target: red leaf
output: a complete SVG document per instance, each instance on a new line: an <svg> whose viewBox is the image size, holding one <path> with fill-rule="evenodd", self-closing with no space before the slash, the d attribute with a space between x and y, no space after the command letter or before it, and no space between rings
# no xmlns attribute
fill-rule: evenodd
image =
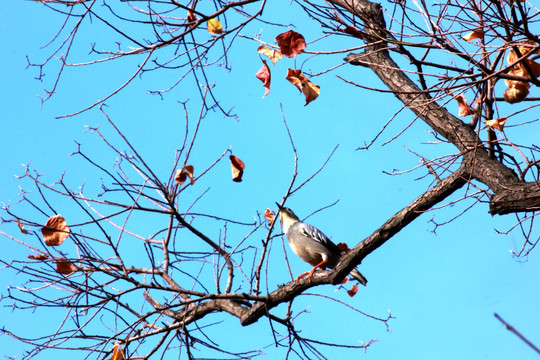
<svg viewBox="0 0 540 360"><path fill-rule="evenodd" d="M27 256L29 259L40 260L44 260L48 259L48 255L44 254L31 254Z"/></svg>
<svg viewBox="0 0 540 360"><path fill-rule="evenodd" d="M256 74L255 76L260 80L263 82L263 85L266 89L263 98L268 95L270 91L271 75L270 70L267 64L266 60L262 60L263 64L262 66Z"/></svg>
<svg viewBox="0 0 540 360"><path fill-rule="evenodd" d="M285 56L290 58L294 56L303 52L306 47L305 38L300 34L292 30L288 31L278 35L275 39L276 43L279 45L281 53Z"/></svg>
<svg viewBox="0 0 540 360"><path fill-rule="evenodd" d="M244 170L244 164L242 160L241 160L237 157L231 154L230 158L232 174L232 180L236 182L241 182Z"/></svg>
<svg viewBox="0 0 540 360"><path fill-rule="evenodd" d="M347 292L350 297L354 297L358 291L358 285L356 284L354 285L353 285L351 289L347 291Z"/></svg>

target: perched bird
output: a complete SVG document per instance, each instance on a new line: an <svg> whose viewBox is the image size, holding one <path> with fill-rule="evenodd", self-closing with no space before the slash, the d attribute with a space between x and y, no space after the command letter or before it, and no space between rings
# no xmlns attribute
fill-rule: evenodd
<svg viewBox="0 0 540 360"><path fill-rule="evenodd" d="M293 252L306 262L314 266L312 270L299 275L296 280L297 282L304 275L309 274L310 281L316 269L334 268L339 263L341 256L341 251L325 234L313 226L299 220L292 210L276 203L279 208L280 219L284 233ZM367 279L359 272L355 268L349 273L363 285L367 285Z"/></svg>

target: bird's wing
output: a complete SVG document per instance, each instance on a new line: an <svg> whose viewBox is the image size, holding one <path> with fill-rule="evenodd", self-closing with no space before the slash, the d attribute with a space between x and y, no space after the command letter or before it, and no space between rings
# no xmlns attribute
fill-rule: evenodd
<svg viewBox="0 0 540 360"><path fill-rule="evenodd" d="M336 245L322 232L313 226L302 222L302 226L301 230L304 235L320 243L333 252L340 254L340 251Z"/></svg>

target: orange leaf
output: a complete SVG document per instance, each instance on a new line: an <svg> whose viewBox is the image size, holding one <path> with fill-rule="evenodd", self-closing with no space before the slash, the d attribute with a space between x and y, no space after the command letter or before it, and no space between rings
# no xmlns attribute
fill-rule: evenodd
<svg viewBox="0 0 540 360"><path fill-rule="evenodd" d="M17 224L20 230L23 234L30 234L30 232L28 230L24 229L24 227L20 220L18 218L17 220Z"/></svg>
<svg viewBox="0 0 540 360"><path fill-rule="evenodd" d="M275 216L269 208L267 208L264 213L264 216L271 224L274 220Z"/></svg>
<svg viewBox="0 0 540 360"><path fill-rule="evenodd" d="M347 244L343 243L338 243L337 246L339 250L340 250L342 254L345 253L352 251L349 249Z"/></svg>
<svg viewBox="0 0 540 360"><path fill-rule="evenodd" d="M298 54L302 53L306 46L305 38L300 34L292 30L288 31L278 35L275 39L276 42L280 48L282 54L287 57L291 58Z"/></svg>
<svg viewBox="0 0 540 360"><path fill-rule="evenodd" d="M188 177L189 177L191 181L191 185L193 185L195 181L193 176L194 168L192 165L184 165L182 169L178 169L176 173L175 179L177 183L181 184L180 185L184 184Z"/></svg>
<svg viewBox="0 0 540 360"><path fill-rule="evenodd" d="M220 34L223 32L222 27L222 25L219 20L213 18L207 21L207 30L212 34L216 34L214 35Z"/></svg>
<svg viewBox="0 0 540 360"><path fill-rule="evenodd" d="M356 284L354 285L353 285L351 289L347 291L347 292L350 297L354 297L358 291L358 285Z"/></svg>
<svg viewBox="0 0 540 360"><path fill-rule="evenodd" d="M263 98L269 94L270 92L271 75L270 70L267 64L266 60L262 60L263 64L262 66L256 74L255 76L260 80L263 82L263 86L265 87L265 92L263 96Z"/></svg>
<svg viewBox="0 0 540 360"><path fill-rule="evenodd" d="M301 70L288 69L288 73L286 79L298 88L302 92L304 93L306 100L306 105L307 105L318 97L320 92L320 87L314 84L309 80L302 74Z"/></svg>
<svg viewBox="0 0 540 360"><path fill-rule="evenodd" d="M282 58L282 55L280 51L267 47L264 45L260 45L258 49L257 48L258 53L262 54L266 56L271 60L273 64Z"/></svg>
<svg viewBox="0 0 540 360"><path fill-rule="evenodd" d="M507 119L507 117L503 117L503 118L494 119L485 121L484 123L488 126L496 129L502 132Z"/></svg>
<svg viewBox="0 0 540 360"><path fill-rule="evenodd" d="M244 170L244 164L242 160L241 160L237 157L233 155L230 155L230 159L232 172L232 180L236 182L241 182Z"/></svg>
<svg viewBox="0 0 540 360"><path fill-rule="evenodd" d="M65 219L60 215L56 215L49 218L46 223L44 227L41 229L43 237L47 246L57 246L62 244L65 239L69 236L69 228L66 223Z"/></svg>
<svg viewBox="0 0 540 360"><path fill-rule="evenodd" d="M29 257L27 258L31 259L40 260L44 260L48 259L48 255L44 254L31 254L27 256Z"/></svg>
<svg viewBox="0 0 540 360"><path fill-rule="evenodd" d="M467 104L465 97L462 95L458 95L453 97L458 101L459 111L459 116L462 117L470 115L474 115L475 113Z"/></svg>
<svg viewBox="0 0 540 360"><path fill-rule="evenodd" d="M484 31L480 29L477 29L463 36L463 39L469 42L474 39L481 38L485 37L484 36Z"/></svg>
<svg viewBox="0 0 540 360"><path fill-rule="evenodd" d="M76 269L75 265L66 259L62 258L57 261L56 266L56 272L60 274L68 275L76 271Z"/></svg>
<svg viewBox="0 0 540 360"><path fill-rule="evenodd" d="M121 348L120 348L118 343L116 344L115 344L113 348L113 352L112 357L108 360L125 360L124 350Z"/></svg>

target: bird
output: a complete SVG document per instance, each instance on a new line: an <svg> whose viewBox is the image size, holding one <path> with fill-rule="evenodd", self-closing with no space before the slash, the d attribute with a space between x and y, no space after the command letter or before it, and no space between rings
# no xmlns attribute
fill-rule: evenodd
<svg viewBox="0 0 540 360"><path fill-rule="evenodd" d="M311 225L300 221L297 215L291 209L282 206L276 202L279 209L280 221L288 242L294 253L306 262L314 266L312 270L301 274L296 279L297 283L301 277L308 274L310 283L314 272L318 268L324 269L329 268L334 268L339 262L341 258L341 251L323 232ZM353 269L350 274L364 286L367 284L367 280L358 270Z"/></svg>

